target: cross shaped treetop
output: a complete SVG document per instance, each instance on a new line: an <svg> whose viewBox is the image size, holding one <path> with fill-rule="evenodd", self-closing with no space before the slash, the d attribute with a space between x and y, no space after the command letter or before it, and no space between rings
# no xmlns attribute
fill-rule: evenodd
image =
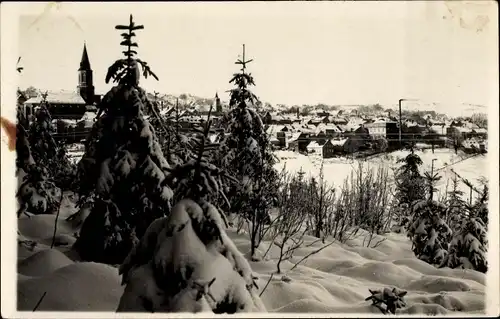
<svg viewBox="0 0 500 319"><path fill-rule="evenodd" d="M243 66L242 67L241 71L245 74L246 64L252 62L253 60L254 59L246 60L245 59L245 44L243 44L243 50L242 59L238 59L235 63L235 64L239 64Z"/></svg>
<svg viewBox="0 0 500 319"><path fill-rule="evenodd" d="M123 41L119 44L127 49L122 52L125 57L126 58L115 61L108 69L105 81L107 84L111 79L115 82L133 85L138 85L140 73L138 69L138 65L141 65L144 78L151 76L158 80L158 78L151 70L147 63L136 57L137 53L138 43L134 42L135 32L144 29L144 25L138 25L133 21L133 17L131 14L129 20L129 25L116 25L114 29L127 31L120 34L123 39Z"/></svg>

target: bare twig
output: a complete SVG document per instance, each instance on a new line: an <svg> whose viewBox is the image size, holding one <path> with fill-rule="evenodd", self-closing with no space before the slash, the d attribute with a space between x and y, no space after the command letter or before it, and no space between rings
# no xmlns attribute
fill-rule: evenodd
<svg viewBox="0 0 500 319"><path fill-rule="evenodd" d="M262 295L268 286L272 279L274 275L274 273L272 273L265 286L259 295L259 297L262 296Z"/></svg>
<svg viewBox="0 0 500 319"><path fill-rule="evenodd" d="M43 294L35 306L32 311L35 312L43 300L47 293L48 292L44 292Z"/></svg>
<svg viewBox="0 0 500 319"><path fill-rule="evenodd" d="M374 244L370 247L368 248L377 248L382 243L385 241L386 241L387 237L386 239L385 237L381 239Z"/></svg>
<svg viewBox="0 0 500 319"><path fill-rule="evenodd" d="M57 230L57 225L60 212L60 210L63 198L63 192L61 189L61 194L59 202L58 209L56 216L55 222L54 229L51 246L51 250L54 247L56 234Z"/></svg>
<svg viewBox="0 0 500 319"><path fill-rule="evenodd" d="M303 257L299 262L295 263L293 267L289 270L291 271L295 269L298 265L311 256L317 253L318 253L324 249L332 245L335 241L335 240L328 244L323 246Z"/></svg>

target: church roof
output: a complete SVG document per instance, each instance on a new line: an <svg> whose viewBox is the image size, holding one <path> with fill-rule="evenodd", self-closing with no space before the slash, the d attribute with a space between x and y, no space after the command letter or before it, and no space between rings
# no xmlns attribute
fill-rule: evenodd
<svg viewBox="0 0 500 319"><path fill-rule="evenodd" d="M81 62L80 61L80 66L79 71L84 70L90 70L91 68L87 52L86 46L85 42L84 45Z"/></svg>
<svg viewBox="0 0 500 319"><path fill-rule="evenodd" d="M57 104L86 104L85 100L76 92L68 91L52 92L48 91L47 94L47 102ZM40 95L29 99L24 103L29 104L38 104L42 102L42 98Z"/></svg>

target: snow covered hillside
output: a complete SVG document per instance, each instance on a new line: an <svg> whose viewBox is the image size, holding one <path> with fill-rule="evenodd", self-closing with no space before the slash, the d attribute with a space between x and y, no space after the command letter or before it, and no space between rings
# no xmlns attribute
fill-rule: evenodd
<svg viewBox="0 0 500 319"><path fill-rule="evenodd" d="M275 274L276 268L277 248L273 247L263 261L249 262L258 279L259 293L265 290L261 297L268 311L285 313L298 312L315 312L380 314L380 310L364 299L370 295L368 289L380 289L386 287L395 287L407 291L405 308L398 310L398 314L464 314L481 313L485 308L485 274L470 270L438 269L415 258L411 248L411 243L404 235L389 233L384 241L376 248L363 247L363 235L344 244L334 243L300 263L295 269L289 270L303 257L323 246L316 242L317 238L306 236L303 247L298 249L291 259L282 263L283 274ZM115 311L124 289L117 268L99 263L79 262L71 247L75 240L74 235L81 225L78 217L70 222L65 219L76 210L70 196L66 196L63 203L57 229L55 248L50 249L54 227L55 215L22 216L19 220L20 243L18 247L18 310L31 311L45 292L46 294L36 311ZM250 246L247 234L238 234L235 229L229 229L227 233L241 252L248 258ZM270 242L265 240L259 249L264 254ZM32 247L29 241L37 241L36 246ZM273 273L273 279L267 283Z"/></svg>

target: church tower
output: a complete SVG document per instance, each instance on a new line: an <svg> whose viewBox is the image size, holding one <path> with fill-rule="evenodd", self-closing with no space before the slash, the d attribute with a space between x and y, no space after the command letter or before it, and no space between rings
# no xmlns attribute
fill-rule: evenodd
<svg viewBox="0 0 500 319"><path fill-rule="evenodd" d="M216 112L218 113L222 113L222 107L220 99L218 96L217 92L215 96Z"/></svg>
<svg viewBox="0 0 500 319"><path fill-rule="evenodd" d="M92 105L94 102L94 98L95 92L93 84L93 72L91 68L89 60L85 42L84 45L82 57L78 71L78 82L77 91L80 95L86 102L87 104Z"/></svg>

